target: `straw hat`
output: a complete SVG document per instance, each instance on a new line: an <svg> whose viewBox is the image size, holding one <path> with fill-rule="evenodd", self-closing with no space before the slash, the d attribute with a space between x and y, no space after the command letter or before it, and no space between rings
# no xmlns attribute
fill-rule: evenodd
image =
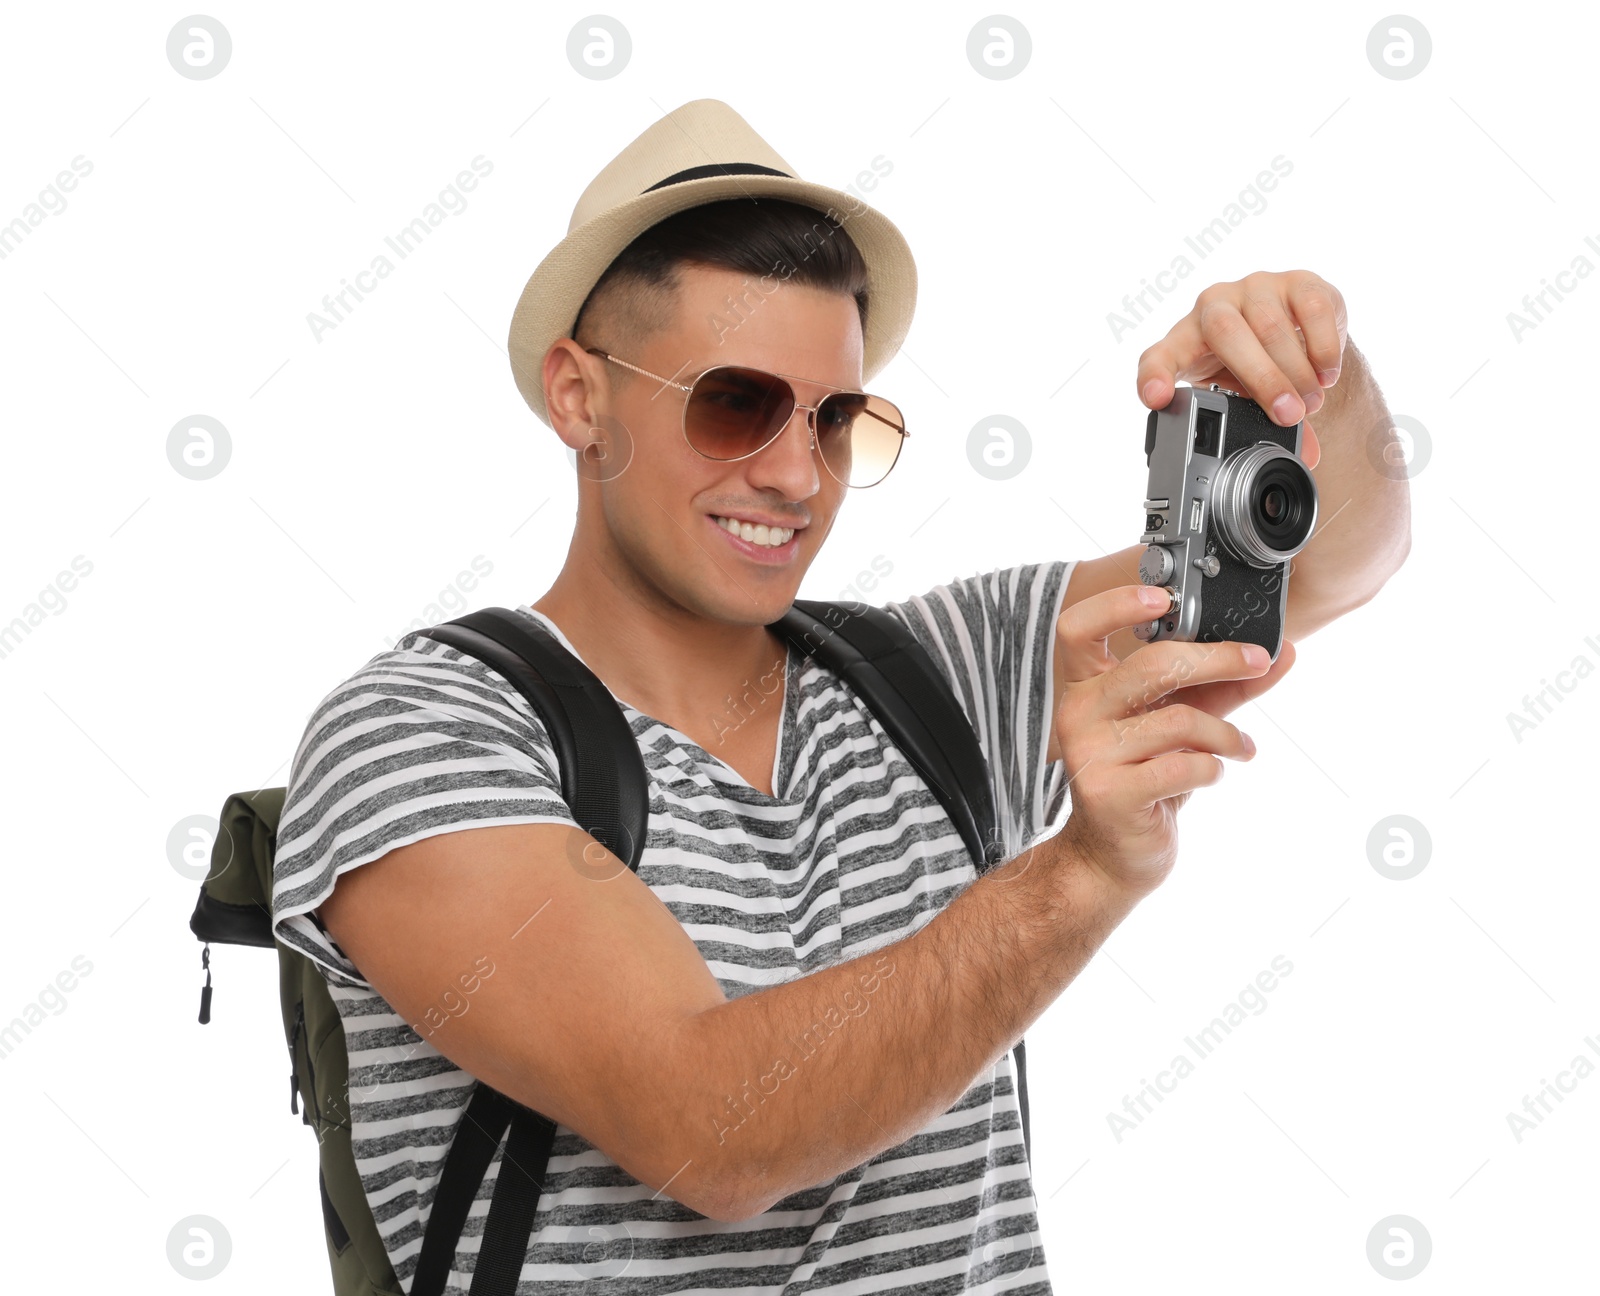
<svg viewBox="0 0 1600 1296"><path fill-rule="evenodd" d="M640 134L605 166L577 199L566 237L539 263L522 292L511 321L507 346L517 389L540 419L549 424L542 383L542 361L551 344L570 335L580 307L611 262L636 236L666 217L686 208L733 197L780 198L831 213L857 246L868 268L870 305L864 334L863 383L869 381L897 352L909 328L916 299L916 266L904 237L892 222L851 194L802 179L730 106L712 98L684 103Z"/></svg>

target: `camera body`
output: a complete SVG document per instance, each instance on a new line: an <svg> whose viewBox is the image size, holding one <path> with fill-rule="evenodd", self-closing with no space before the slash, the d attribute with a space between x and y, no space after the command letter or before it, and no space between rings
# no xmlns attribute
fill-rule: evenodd
<svg viewBox="0 0 1600 1296"><path fill-rule="evenodd" d="M1207 388L1178 387L1166 408L1149 412L1145 442L1148 478L1140 578L1144 584L1168 588L1174 602L1166 615L1134 627L1135 636L1148 642L1167 639L1197 642L1231 641L1261 644L1275 661L1281 647L1290 561L1308 542L1316 522L1318 497L1314 478L1299 456L1304 424L1279 428L1254 400L1211 383Z"/></svg>

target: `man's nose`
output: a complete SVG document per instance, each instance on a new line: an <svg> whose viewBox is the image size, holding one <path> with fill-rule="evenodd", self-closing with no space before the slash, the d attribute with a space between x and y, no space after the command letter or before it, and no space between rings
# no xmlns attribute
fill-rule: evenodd
<svg viewBox="0 0 1600 1296"><path fill-rule="evenodd" d="M752 461L755 473L779 487L791 499L803 498L816 493L820 485L814 451L816 442L812 426L813 410L797 403L783 429Z"/></svg>

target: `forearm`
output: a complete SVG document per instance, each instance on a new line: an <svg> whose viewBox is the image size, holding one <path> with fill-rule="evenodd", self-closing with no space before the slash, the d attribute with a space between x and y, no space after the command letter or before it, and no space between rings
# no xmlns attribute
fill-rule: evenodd
<svg viewBox="0 0 1600 1296"><path fill-rule="evenodd" d="M1059 834L979 878L916 933L868 955L718 1005L690 1021L684 1050L682 1157L699 1199L722 1203L725 1218L757 1214L793 1192L825 1181L905 1141L951 1107L1065 988L1137 901L1080 861Z"/></svg>
<svg viewBox="0 0 1600 1296"><path fill-rule="evenodd" d="M1371 456L1385 445L1391 417L1365 356L1347 338L1340 378L1327 392L1324 406L1310 418L1321 447L1321 460L1313 471L1319 498L1317 525L1310 544L1291 562L1286 631L1288 638L1298 639L1371 598L1402 562L1410 545L1410 484L1401 463L1375 464Z"/></svg>

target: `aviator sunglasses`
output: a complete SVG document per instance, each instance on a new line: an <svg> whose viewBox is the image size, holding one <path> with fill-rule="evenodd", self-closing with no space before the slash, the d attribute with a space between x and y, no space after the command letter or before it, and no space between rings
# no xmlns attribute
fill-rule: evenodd
<svg viewBox="0 0 1600 1296"><path fill-rule="evenodd" d="M592 346L587 351L686 394L682 422L684 438L692 450L711 461L729 462L751 457L773 442L787 425L796 409L805 409L813 443L830 475L849 488L865 488L881 483L895 463L907 434L900 409L886 399L857 391L832 389L814 406L800 404L787 376L738 365L717 365L703 371L688 385L652 373Z"/></svg>

